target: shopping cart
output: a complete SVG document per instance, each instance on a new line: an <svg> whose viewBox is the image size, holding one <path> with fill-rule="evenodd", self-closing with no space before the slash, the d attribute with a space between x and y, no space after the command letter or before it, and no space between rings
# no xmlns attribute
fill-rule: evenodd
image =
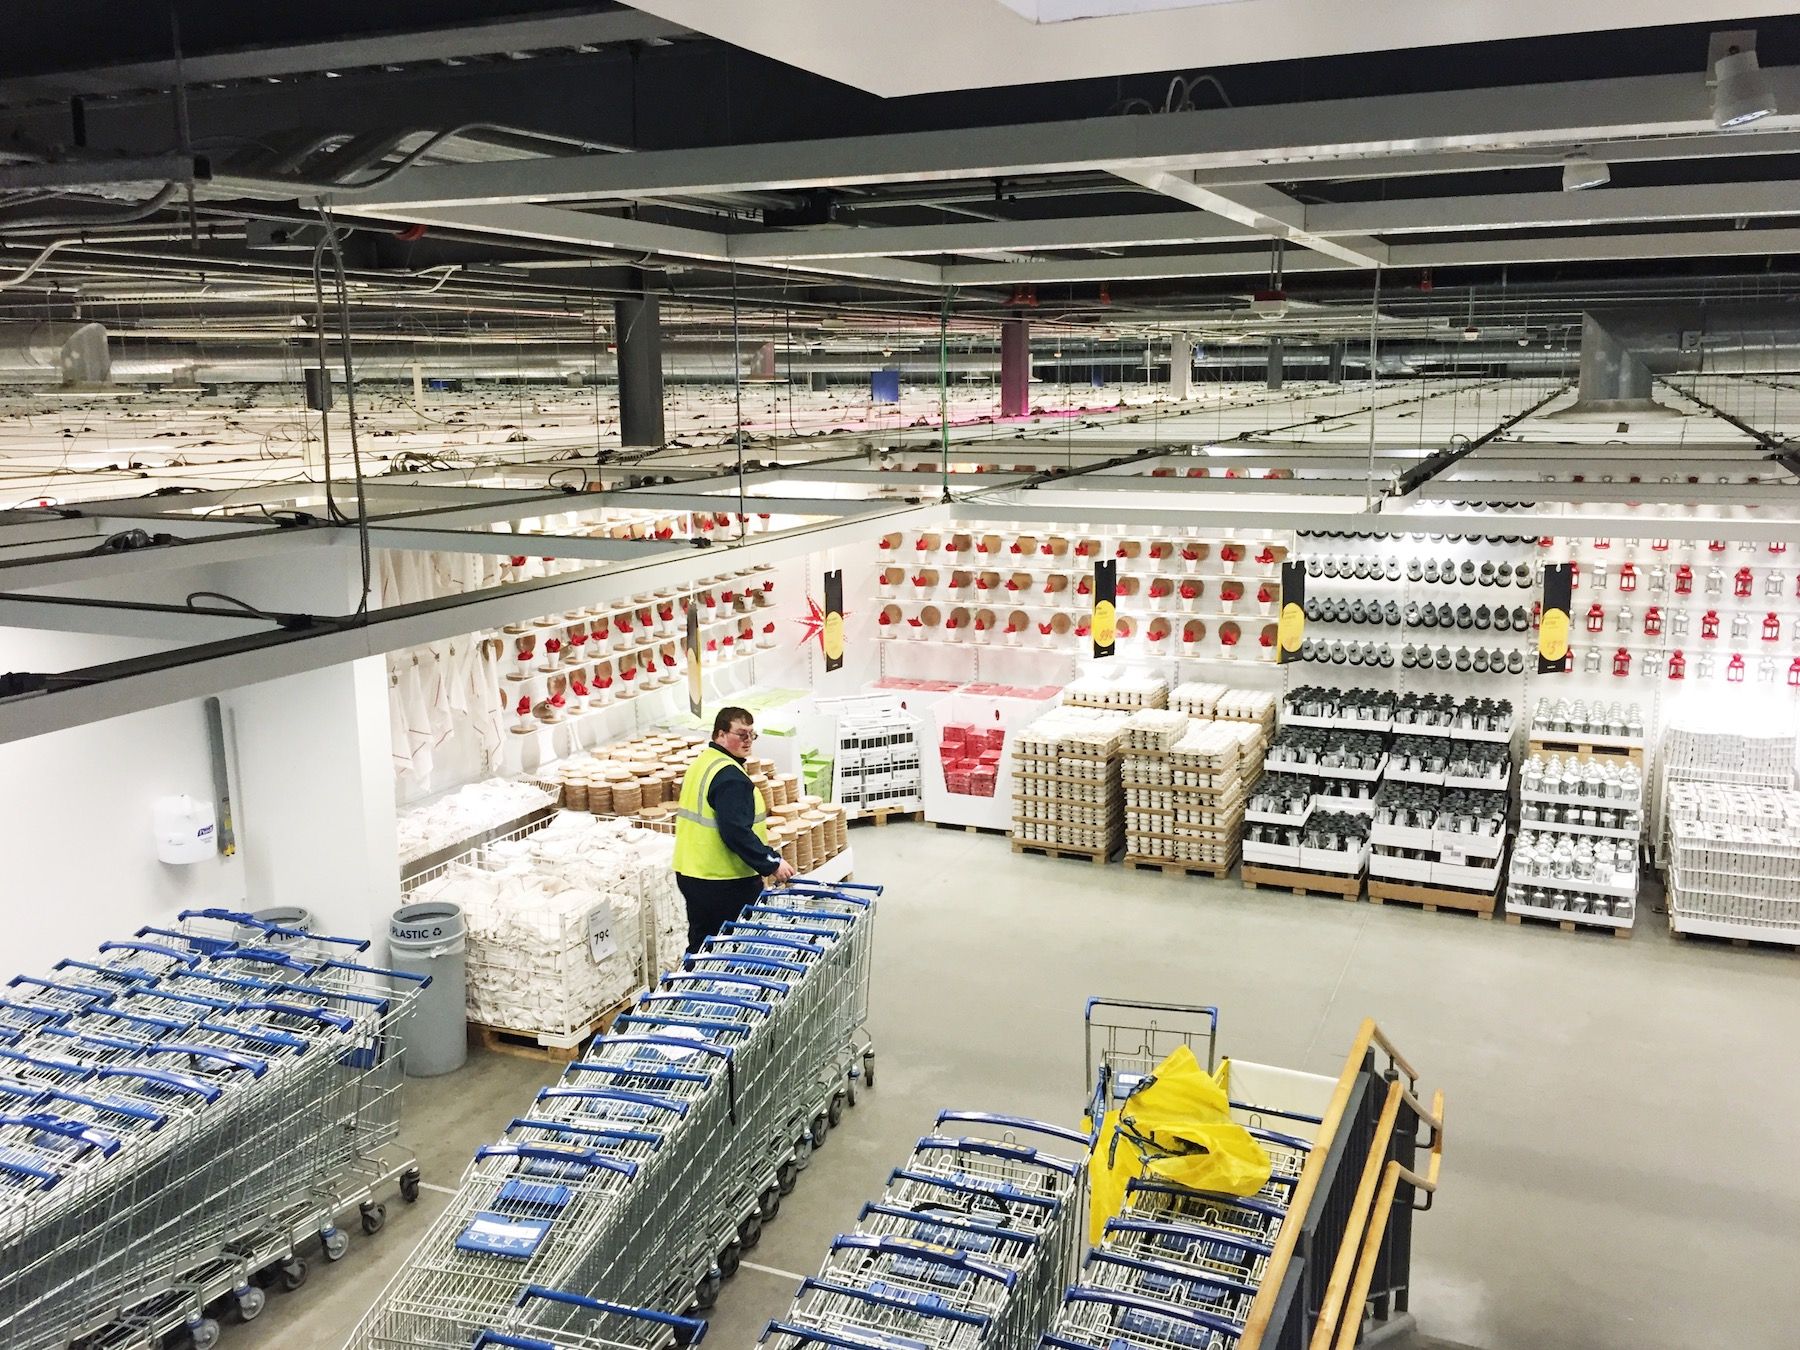
<svg viewBox="0 0 1800 1350"><path fill-rule="evenodd" d="M502 1330L482 1330L474 1340L472 1350L496 1347L506 1350L631 1350L645 1343L646 1332L680 1348L700 1344L707 1330L706 1322L650 1309L634 1307L530 1285L517 1296L515 1311Z"/></svg>
<svg viewBox="0 0 1800 1350"><path fill-rule="evenodd" d="M1091 1118L1097 1122L1111 1105L1126 1098L1143 1085L1167 1056L1180 1046L1187 1046L1209 1073L1216 1069L1219 1013L1216 1007L1097 998L1088 998L1084 1010L1084 1092L1088 1094Z"/></svg>
<svg viewBox="0 0 1800 1350"><path fill-rule="evenodd" d="M1077 1286L1068 1291L1061 1315L1040 1344L1059 1350L1174 1350L1233 1350L1242 1334L1242 1324L1204 1312L1114 1291Z"/></svg>

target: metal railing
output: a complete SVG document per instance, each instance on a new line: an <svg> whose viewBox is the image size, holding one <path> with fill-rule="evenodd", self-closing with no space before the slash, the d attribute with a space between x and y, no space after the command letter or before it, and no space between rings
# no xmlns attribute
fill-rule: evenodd
<svg viewBox="0 0 1800 1350"><path fill-rule="evenodd" d="M1430 1208L1438 1183L1444 1137L1442 1092L1436 1093L1428 1110L1418 1097L1418 1074L1372 1021L1365 1020L1349 1053L1289 1209L1303 1221L1283 1225L1246 1322L1238 1350L1347 1350L1368 1333L1408 1312L1411 1282L1412 1215ZM1423 1173L1417 1169L1419 1150L1428 1153Z"/></svg>

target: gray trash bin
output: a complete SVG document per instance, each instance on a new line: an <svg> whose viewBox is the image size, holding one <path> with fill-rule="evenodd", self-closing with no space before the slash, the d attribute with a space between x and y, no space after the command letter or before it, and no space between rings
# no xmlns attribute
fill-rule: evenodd
<svg viewBox="0 0 1800 1350"><path fill-rule="evenodd" d="M404 1065L407 1076L434 1077L462 1068L467 1056L465 929L460 907L450 902L426 902L405 905L391 915L389 937L389 963L396 971L429 977L431 983L418 993L404 1027Z"/></svg>
<svg viewBox="0 0 1800 1350"><path fill-rule="evenodd" d="M313 928L313 917L308 909L298 906L282 906L255 911L251 917L262 922L302 932L311 932ZM238 927L236 935L239 941L245 943L290 941L294 939L269 934L266 930L250 925L244 924Z"/></svg>

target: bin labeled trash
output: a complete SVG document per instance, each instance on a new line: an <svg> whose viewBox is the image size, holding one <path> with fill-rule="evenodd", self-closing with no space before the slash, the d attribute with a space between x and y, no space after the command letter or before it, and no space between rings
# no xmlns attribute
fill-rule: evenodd
<svg viewBox="0 0 1800 1350"><path fill-rule="evenodd" d="M467 1056L465 922L458 904L429 901L403 906L391 915L389 934L389 964L398 972L429 977L431 983L418 994L403 1029L405 1074L417 1077L436 1077L463 1067Z"/></svg>

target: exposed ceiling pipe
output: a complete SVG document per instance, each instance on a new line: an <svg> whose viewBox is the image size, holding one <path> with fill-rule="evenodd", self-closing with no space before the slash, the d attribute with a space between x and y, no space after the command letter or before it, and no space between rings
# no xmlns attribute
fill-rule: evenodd
<svg viewBox="0 0 1800 1350"><path fill-rule="evenodd" d="M0 221L0 234L27 229L70 228L127 224L143 220L165 207L181 189L181 184L169 182L150 199L121 211L55 216L20 217Z"/></svg>

